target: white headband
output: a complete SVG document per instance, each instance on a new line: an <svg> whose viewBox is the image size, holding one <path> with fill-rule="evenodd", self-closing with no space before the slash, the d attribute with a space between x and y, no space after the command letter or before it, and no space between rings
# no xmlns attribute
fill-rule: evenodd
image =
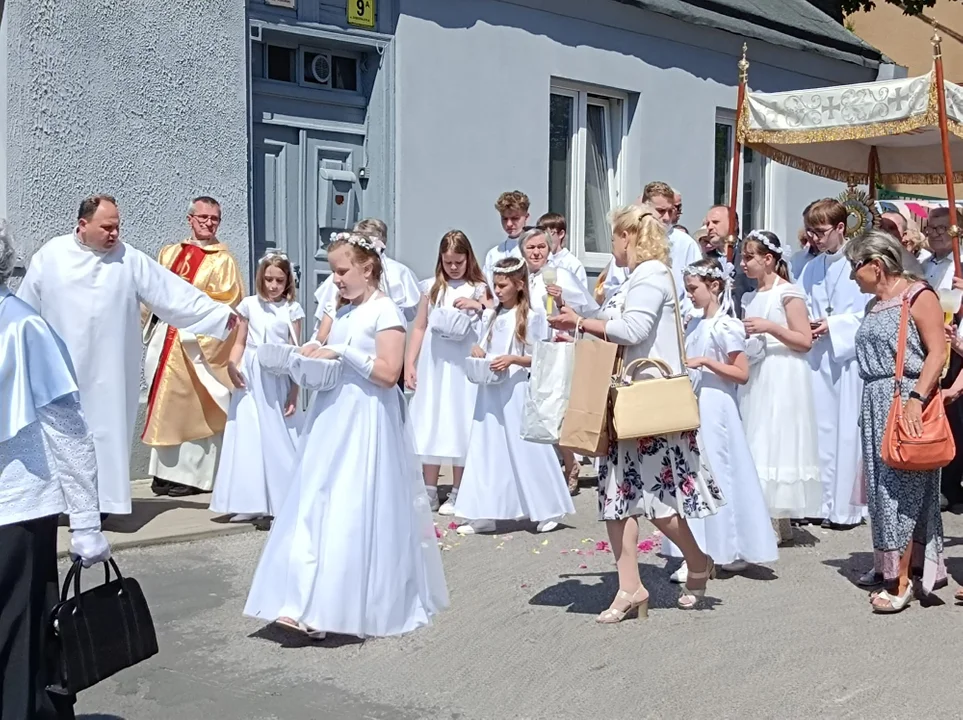
<svg viewBox="0 0 963 720"><path fill-rule="evenodd" d="M728 274L724 269L717 267L688 265L683 271L683 276L696 276L706 279L714 279L723 281L723 290L720 301L720 312L723 314L733 315L734 311L734 303L732 295L732 277L734 273L734 267Z"/></svg>
<svg viewBox="0 0 963 720"><path fill-rule="evenodd" d="M752 239L762 244L773 253L781 257L783 253L783 248L772 241L760 230L752 230L746 237L745 239Z"/></svg>
<svg viewBox="0 0 963 720"><path fill-rule="evenodd" d="M499 267L497 266L493 268L493 274L510 274L521 270L526 264L523 259L517 259L512 265Z"/></svg>
<svg viewBox="0 0 963 720"><path fill-rule="evenodd" d="M276 250L278 249L269 248L259 260L258 263L262 263L273 257L278 257L288 261L288 255L282 251Z"/></svg>
<svg viewBox="0 0 963 720"><path fill-rule="evenodd" d="M363 235L349 232L336 232L331 234L330 239L330 243L341 242L347 242L366 250L379 253L383 250L373 240Z"/></svg>

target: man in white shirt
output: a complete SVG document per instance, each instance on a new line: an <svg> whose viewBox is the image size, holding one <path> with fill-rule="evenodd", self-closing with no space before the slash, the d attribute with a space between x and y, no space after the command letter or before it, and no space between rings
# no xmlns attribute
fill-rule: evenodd
<svg viewBox="0 0 963 720"><path fill-rule="evenodd" d="M702 253L697 243L689 235L674 227L674 222L678 218L676 198L677 194L666 182L654 181L646 185L641 196L637 200L637 204L646 204L653 207L666 230L668 240L670 265L679 297L683 315L691 311L692 307L684 290L683 270L690 264L702 258ZM628 272L626 268L618 268L612 259L608 266L604 285L606 298L610 297L627 278ZM677 206L681 207L681 195Z"/></svg>
<svg viewBox="0 0 963 720"><path fill-rule="evenodd" d="M497 262L508 257L522 259L522 254L519 245L519 239L523 233L529 221L530 200L526 194L518 190L503 192L495 203L495 208L499 213L503 230L507 235L506 239L488 251L484 264L483 271L493 294L493 269Z"/></svg>
<svg viewBox="0 0 963 720"><path fill-rule="evenodd" d="M546 232L552 244L551 249L552 253L548 262L551 266L564 268L574 274L583 286L588 287L587 274L583 264L566 246L567 232L567 225L565 217L558 213L546 213L539 218L536 227Z"/></svg>

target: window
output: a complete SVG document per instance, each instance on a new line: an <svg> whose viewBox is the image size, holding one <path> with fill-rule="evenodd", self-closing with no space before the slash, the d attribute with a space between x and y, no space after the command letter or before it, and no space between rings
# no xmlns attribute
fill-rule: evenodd
<svg viewBox="0 0 963 720"><path fill-rule="evenodd" d="M552 87L550 99L549 138L549 211L565 214L568 226L568 242L570 249L591 266L601 268L608 262L611 249L611 236L608 218L610 210L622 203L622 161L627 121L624 116L626 105L626 97L571 85L558 84Z"/></svg>
<svg viewBox="0 0 963 720"><path fill-rule="evenodd" d="M354 92L358 92L359 82L359 59L346 54L338 54L318 49L301 48L297 49L270 44L266 46L264 75L266 79L312 87L319 87Z"/></svg>
<svg viewBox="0 0 963 720"><path fill-rule="evenodd" d="M741 187L741 195L738 207L742 234L746 233L753 229L765 228L768 220L768 200L767 193L768 159L749 148L742 149L742 165L740 173ZM733 112L718 110L715 125L714 174L713 182L714 204L729 204L732 175L732 158L735 136L735 116Z"/></svg>

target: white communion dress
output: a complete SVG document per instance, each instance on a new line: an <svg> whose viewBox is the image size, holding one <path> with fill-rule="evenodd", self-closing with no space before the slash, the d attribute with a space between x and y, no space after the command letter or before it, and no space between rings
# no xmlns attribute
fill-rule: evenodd
<svg viewBox="0 0 963 720"><path fill-rule="evenodd" d="M455 505L455 515L470 520L509 520L527 518L539 522L555 519L574 512L574 506L553 447L521 440L521 421L529 373L527 368L512 366L503 382L479 386L473 419L465 471ZM481 346L491 358L504 354L530 356L533 344L548 337L549 329L545 315L532 308L528 315L526 343L521 343L516 336L516 308L498 312L486 311L483 321L483 336Z"/></svg>
<svg viewBox="0 0 963 720"><path fill-rule="evenodd" d="M296 451L303 414L297 413L288 419L283 416L291 382L289 378L265 372L260 366L257 357L257 348L264 344L290 344L296 341L293 324L306 316L297 302L268 302L255 295L245 298L237 307L237 312L249 322L246 346L238 368L245 380L246 388L232 390L220 460L210 507L213 512L266 516L273 516L280 510L291 482L291 474L296 462Z"/></svg>
<svg viewBox="0 0 963 720"><path fill-rule="evenodd" d="M770 334L764 334L749 340L759 348L751 353L750 378L740 393L740 409L750 448L771 516L775 518L821 518L823 488L820 473L816 419L812 388L812 372L805 354L792 350ZM794 297L806 302L806 296L800 288L779 279L769 291L747 293L743 299L744 318L763 318L788 328L785 303Z"/></svg>
<svg viewBox="0 0 963 720"><path fill-rule="evenodd" d="M700 548L720 564L730 564L739 561L754 563L768 563L778 559L777 542L738 409L736 384L720 377L705 367L689 372L697 392L701 422L699 439L704 454L703 458L727 501L713 516L688 521ZM726 363L731 352L744 352L746 347L745 328L739 320L726 315L717 315L711 318L691 320L686 339L686 354L689 358L705 357ZM666 539L663 546L665 554L680 557L682 552Z"/></svg>
<svg viewBox="0 0 963 720"><path fill-rule="evenodd" d="M434 305L429 305L428 327L423 338L417 364L417 386L408 408L415 452L423 464L448 464L463 467L467 453L473 413L478 387L467 379L465 365L473 346L477 344L481 317L471 313L474 320L472 328L467 337L459 340L445 337L432 331L432 315L438 308L453 308L455 301L462 298L480 300L486 292L485 284L473 284L463 281L452 281L442 288ZM422 283L422 291L427 296L435 280L431 279Z"/></svg>
<svg viewBox="0 0 963 720"><path fill-rule="evenodd" d="M244 614L272 621L280 617L290 617L315 630L361 637L398 635L428 624L432 616L448 606L448 595L428 499L404 424L402 396L397 386L385 389L363 376L354 364L344 360L340 382L333 389L316 394L308 411L299 450L300 460L286 501L273 526L258 565ZM394 328L405 329L404 315L390 298L378 294L362 304L342 306L337 312L328 343L332 348L374 359L377 333Z"/></svg>

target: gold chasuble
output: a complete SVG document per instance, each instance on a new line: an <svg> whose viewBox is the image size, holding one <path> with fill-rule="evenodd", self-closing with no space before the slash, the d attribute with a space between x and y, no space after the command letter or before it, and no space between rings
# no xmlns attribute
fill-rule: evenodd
<svg viewBox="0 0 963 720"><path fill-rule="evenodd" d="M157 449L205 439L222 433L226 424L226 411L231 385L227 372L229 355L236 336L237 328L223 342L210 337L193 335L162 324L154 325L156 318L150 317L145 337L149 344L145 368L149 386L147 416L141 441ZM241 277L235 260L225 245L218 243L202 246L184 242L163 247L159 255L158 262L217 301L236 307L244 295Z"/></svg>

